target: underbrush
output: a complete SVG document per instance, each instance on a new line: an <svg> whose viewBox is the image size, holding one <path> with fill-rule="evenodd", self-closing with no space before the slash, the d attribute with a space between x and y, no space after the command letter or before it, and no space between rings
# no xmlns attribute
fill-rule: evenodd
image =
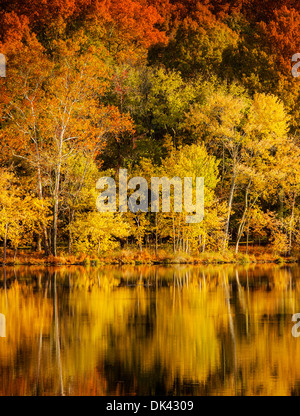
<svg viewBox="0 0 300 416"><path fill-rule="evenodd" d="M232 250L229 249L224 252L213 252L197 253L193 255L183 252L178 252L174 253L167 248L160 248L155 255L154 250L143 249L142 251L134 247L124 249L120 249L98 255L94 253L89 254L87 253L68 254L64 251L60 251L58 256L54 257L53 255L45 256L44 252L34 252L26 250L18 252L16 256L12 250L8 250L5 265L41 265L45 266L50 265L58 266L63 265L83 265L98 266L104 264L130 264L134 265L143 264L219 264L226 263L237 264L260 263L291 263L300 261L300 254L296 252L293 256L285 257L273 252L270 248L253 247L247 254L243 249L237 254ZM4 262L0 260L1 265Z"/></svg>

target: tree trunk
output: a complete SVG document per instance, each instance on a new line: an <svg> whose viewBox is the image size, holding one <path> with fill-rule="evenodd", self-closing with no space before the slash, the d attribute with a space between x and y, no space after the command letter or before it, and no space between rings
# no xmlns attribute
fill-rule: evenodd
<svg viewBox="0 0 300 416"><path fill-rule="evenodd" d="M238 253L239 245L241 238L243 234L245 225L249 216L250 215L246 215L249 213L249 200L248 202L249 191L252 181L250 181L247 187L245 195L245 205L244 210L241 221L239 227L237 237L235 252L236 254ZM251 209L257 201L258 197L256 197L252 202L250 208ZM247 251L248 249L248 242L247 244ZM247 238L248 240L248 235L249 233L248 231Z"/></svg>
<svg viewBox="0 0 300 416"><path fill-rule="evenodd" d="M72 233L70 226L72 223L74 219L74 210L72 210L70 211L69 220L69 225L68 242L68 254L70 255L72 251L72 244L73 240Z"/></svg>
<svg viewBox="0 0 300 416"><path fill-rule="evenodd" d="M158 248L158 226L157 215L157 211L155 214L155 256L157 256Z"/></svg>
<svg viewBox="0 0 300 416"><path fill-rule="evenodd" d="M39 235L37 235L37 251L40 253L42 250L41 240L41 236Z"/></svg>
<svg viewBox="0 0 300 416"><path fill-rule="evenodd" d="M291 255L292 243L292 234L293 230L294 214L295 205L296 197L296 192L295 192L293 197L292 204L292 209L290 222L289 227L289 245L288 254Z"/></svg>
<svg viewBox="0 0 300 416"><path fill-rule="evenodd" d="M37 169L38 181L38 191L39 199L42 200L43 198L42 182L41 177L41 170L39 164ZM48 256L49 254L48 235L47 228L44 223L43 225L44 243L45 255ZM38 251L42 251L39 249L41 248L40 245L41 243L40 236L38 236Z"/></svg>
<svg viewBox="0 0 300 416"><path fill-rule="evenodd" d="M5 227L4 243L3 256L3 261L6 262L7 254L7 242L8 228L8 224L6 224Z"/></svg>
<svg viewBox="0 0 300 416"><path fill-rule="evenodd" d="M57 232L58 214L59 200L60 180L61 167L61 163L59 163L55 173L55 185L53 198L54 202L53 207L53 248L52 246L53 253L52 251L53 256L57 257Z"/></svg>
<svg viewBox="0 0 300 416"><path fill-rule="evenodd" d="M173 251L175 255L176 252L176 239L175 226L175 222L174 215L172 219L173 221Z"/></svg>
<svg viewBox="0 0 300 416"><path fill-rule="evenodd" d="M57 255L57 228L58 210L58 198L55 198L54 200L53 213L53 242L52 253L55 258Z"/></svg>
<svg viewBox="0 0 300 416"><path fill-rule="evenodd" d="M225 234L223 250L227 249L226 248L227 243L229 239L229 229L230 219L232 207L233 200L236 183L236 171L234 167L231 185L229 198L228 203L228 213L225 228Z"/></svg>
<svg viewBox="0 0 300 416"><path fill-rule="evenodd" d="M241 238L243 234L244 228L246 221L246 217L248 209L248 188L246 192L245 202L245 206L241 221L238 230L237 239L236 244L235 251L236 255L238 253L239 245Z"/></svg>

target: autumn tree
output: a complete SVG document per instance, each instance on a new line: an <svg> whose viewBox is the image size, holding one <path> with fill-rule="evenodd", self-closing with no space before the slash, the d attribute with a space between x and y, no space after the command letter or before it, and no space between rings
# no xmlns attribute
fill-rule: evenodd
<svg viewBox="0 0 300 416"><path fill-rule="evenodd" d="M48 204L28 192L26 193L20 185L16 183L16 177L9 171L2 169L0 171L0 184L1 188L0 203L0 235L3 240L3 261L6 262L7 252L7 246L9 241L11 246L15 251L15 256L17 250L21 243L32 241L35 235L40 233L43 226L47 224L49 219L49 211Z"/></svg>
<svg viewBox="0 0 300 416"><path fill-rule="evenodd" d="M225 248L229 237L229 228L232 209L237 182L241 169L244 165L248 166L254 155L262 155L266 152L271 150L276 143L287 134L288 128L288 118L283 105L277 98L269 95L257 94L252 103L246 97L225 93L220 91L209 97L203 109L195 107L191 109L191 113L188 117L189 122L194 130L194 134L198 132L201 138L205 129L208 133L208 139L211 143L211 145L217 152L219 147L219 154L223 156L223 160L227 159L230 167L229 168L230 187L228 197L228 212L225 230L224 248Z"/></svg>
<svg viewBox="0 0 300 416"><path fill-rule="evenodd" d="M57 252L57 225L61 192L62 173L65 165L70 157L84 149L89 152L90 161L94 159L105 145L106 136L131 128L131 123L128 117L120 114L116 107L101 104L101 97L107 85L107 70L101 56L89 48L85 50L84 39L80 38L76 41L57 42L55 52L56 60L55 65L43 55L43 49L38 43L32 52L28 49L27 59L22 60L19 53L13 61L14 68L14 76L9 78L6 89L8 98L2 104L3 117L6 123L4 138L8 147L18 156L25 159L36 171L39 196L43 198L43 187L47 186L47 191L51 197L53 206L53 227L52 250L55 256Z"/></svg>

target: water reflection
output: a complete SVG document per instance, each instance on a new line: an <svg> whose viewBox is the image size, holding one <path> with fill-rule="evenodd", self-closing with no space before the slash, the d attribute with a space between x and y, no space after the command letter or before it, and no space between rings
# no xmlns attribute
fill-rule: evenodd
<svg viewBox="0 0 300 416"><path fill-rule="evenodd" d="M287 267L262 265L244 267L222 266L180 266L174 267L148 266L104 267L100 268L68 267L42 269L33 267L2 268L0 282L0 313L6 317L6 338L0 338L0 395L111 395L135 394L144 395L179 395L183 394L204 395L224 394L229 395L298 395L300 391L300 363L296 360L300 349L300 338L291 337L292 315L300 311L300 266Z"/></svg>

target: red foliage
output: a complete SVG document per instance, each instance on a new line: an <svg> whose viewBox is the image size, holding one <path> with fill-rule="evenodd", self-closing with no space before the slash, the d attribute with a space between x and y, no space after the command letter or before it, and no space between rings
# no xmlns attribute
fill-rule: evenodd
<svg viewBox="0 0 300 416"><path fill-rule="evenodd" d="M275 11L272 20L267 24L262 21L259 25L263 32L264 40L269 46L272 53L277 57L277 61L280 68L284 73L289 74L291 65L291 58L293 54L300 52L300 41L299 37L300 29L300 12L292 8L288 9L285 5L279 9Z"/></svg>
<svg viewBox="0 0 300 416"><path fill-rule="evenodd" d="M0 10L4 13L9 13L17 19L17 15L22 15L27 17L31 27L35 31L41 30L43 26L56 23L59 24L63 21L78 19L84 20L93 18L99 23L110 24L112 29L117 28L118 32L129 41L134 40L140 42L143 46L148 47L158 42L164 42L166 39L164 35L155 25L162 24L163 20L156 7L156 3L162 9L162 5L159 1L153 0L149 1L145 0L65 0L16 0L12 2L5 0L0 1Z"/></svg>

